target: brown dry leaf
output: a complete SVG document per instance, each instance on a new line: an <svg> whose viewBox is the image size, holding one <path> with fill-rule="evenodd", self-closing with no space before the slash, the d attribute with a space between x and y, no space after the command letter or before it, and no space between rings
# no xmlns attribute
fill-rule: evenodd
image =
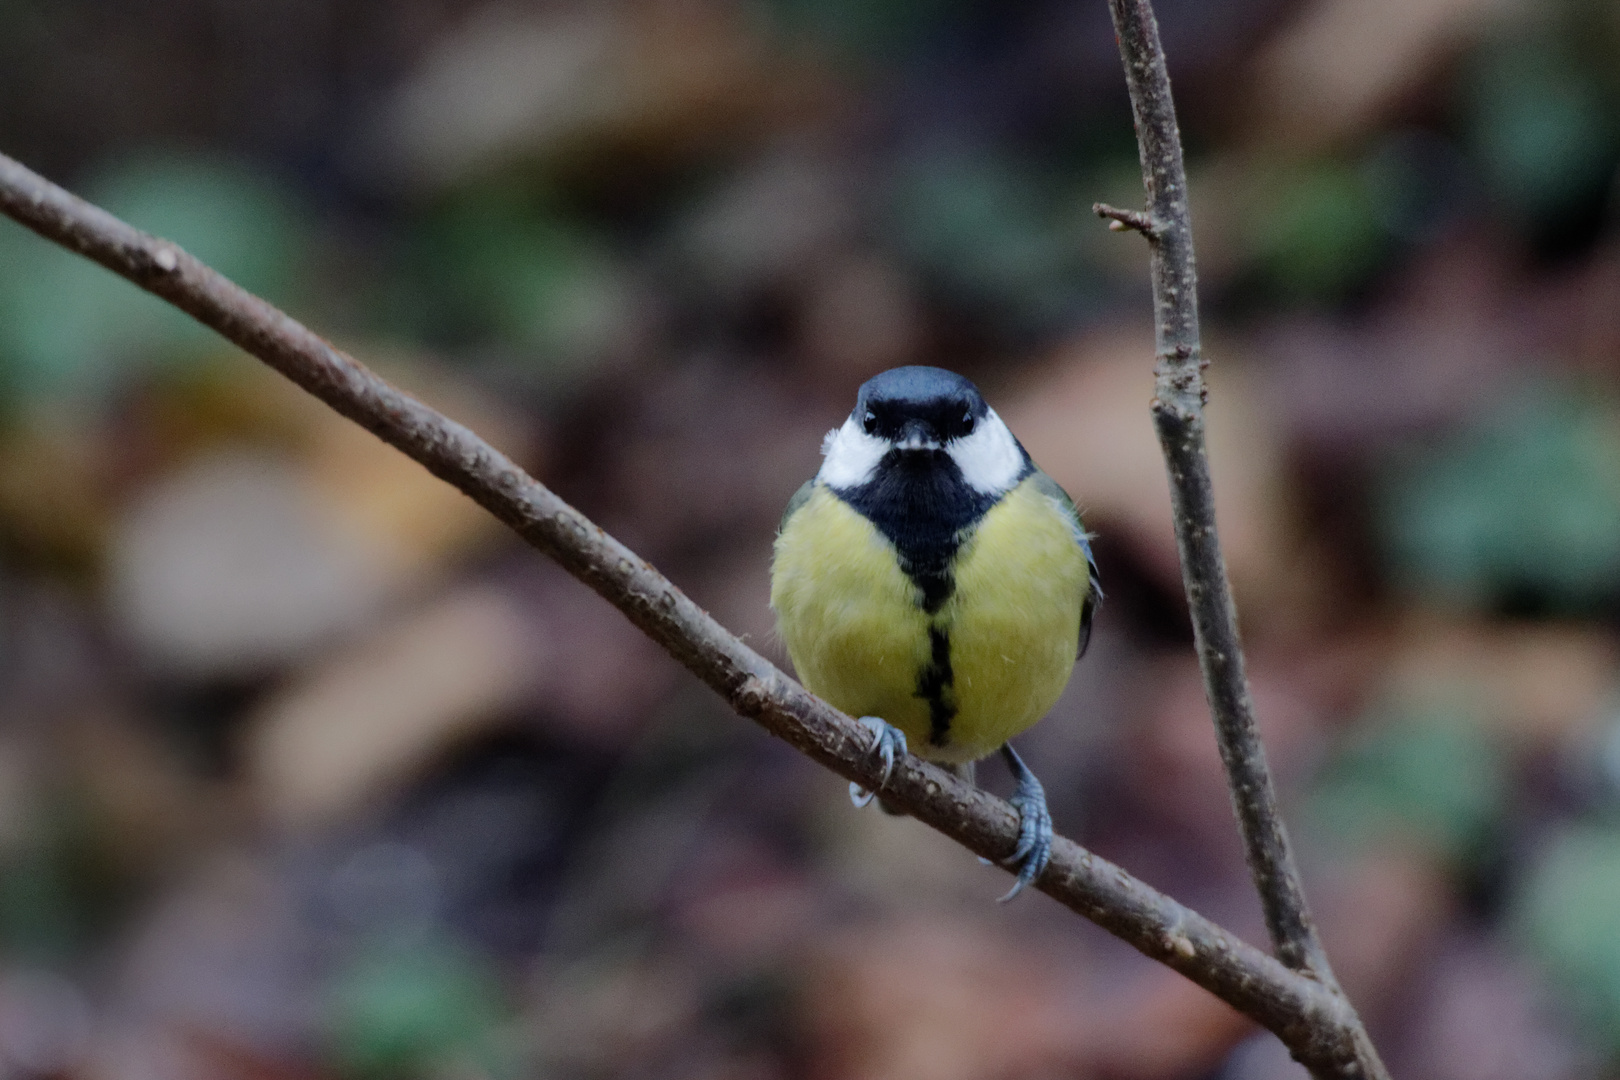
<svg viewBox="0 0 1620 1080"><path fill-rule="evenodd" d="M526 623L511 601L491 589L469 588L453 593L351 648L270 699L249 723L245 761L249 784L264 815L278 824L299 827L330 820L369 804L408 779L437 753L483 727L534 685L537 658Z"/></svg>
<svg viewBox="0 0 1620 1080"><path fill-rule="evenodd" d="M1009 887L1010 877L1001 869L982 866L953 841L912 818L852 812L843 784L829 785L814 807L816 833L824 839L829 861L824 871L842 890L885 905L888 910L911 912L974 909L991 901Z"/></svg>
<svg viewBox="0 0 1620 1080"><path fill-rule="evenodd" d="M109 449L105 433L81 422L81 418L35 410L9 429L0 441L0 538L25 557L51 566L83 571L93 568L101 555L113 516L107 458Z"/></svg>
<svg viewBox="0 0 1620 1080"><path fill-rule="evenodd" d="M180 1041L194 1057L201 1071L215 1080L325 1080L335 1074L310 1061L273 1055L219 1032L198 1029L181 1033Z"/></svg>
<svg viewBox="0 0 1620 1080"><path fill-rule="evenodd" d="M555 158L581 149L631 147L655 157L721 141L763 125L763 119L793 109L823 93L808 73L773 56L736 10L723 4L636 0L612 5L539 7L489 4L444 41L394 97L379 125L377 155L384 170L394 173L412 187L431 190L512 161Z"/></svg>
<svg viewBox="0 0 1620 1080"><path fill-rule="evenodd" d="M1511 739L1544 747L1588 726L1601 716L1613 693L1620 648L1610 632L1588 625L1453 621L1419 611L1401 622L1390 644L1390 667L1387 678L1393 697L1420 701L1441 693L1460 693L1483 721Z"/></svg>
<svg viewBox="0 0 1620 1080"><path fill-rule="evenodd" d="M453 488L262 365L241 358L153 388L141 404L136 422L158 474L130 495L113 531L109 557L110 595L121 622L151 663L187 677L254 675L272 670L364 622L390 598L417 590L444 565L503 534L498 522ZM449 379L417 366L396 363L390 373L448 414L522 456L513 419Z"/></svg>
<svg viewBox="0 0 1620 1080"><path fill-rule="evenodd" d="M860 232L861 176L848 165L810 142L773 147L735 169L729 178L692 207L675 229L685 262L717 293L741 296L790 282L805 290L806 319L813 315L819 275L837 274L846 248ZM870 330L861 320L880 323L892 315L880 309L893 302L882 290L895 291L897 283L883 279L880 271L846 289L835 301L850 307L840 313L857 335ZM874 296L864 294L867 286L878 290ZM888 332L878 325L878 335Z"/></svg>
<svg viewBox="0 0 1620 1080"><path fill-rule="evenodd" d="M311 491L333 523L367 548L383 575L411 584L435 563L468 550L499 531L499 524L451 486L430 475L422 466L339 414L261 363L235 353L189 378L161 386L147 399L145 420L167 460L181 461L218 447L246 442L276 448L308 470ZM533 442L523 434L523 421L490 397L433 365L363 346L355 351L379 374L532 468Z"/></svg>
<svg viewBox="0 0 1620 1080"><path fill-rule="evenodd" d="M1064 950L1003 936L978 923L911 913L838 940L817 958L808 995L809 1025L817 1051L815 1074L830 1080L846 1077L925 1078L940 1080L1043 1076L1106 1076L1123 1080L1163 1080L1208 1072L1254 1026L1240 1013L1177 974L1139 959L1116 965L1097 957L1094 965L1056 959Z"/></svg>
<svg viewBox="0 0 1620 1080"><path fill-rule="evenodd" d="M906 275L876 254L853 253L834 259L817 261L806 287L802 350L819 380L836 385L858 382L863 375L912 362L922 346L923 318L920 300Z"/></svg>
<svg viewBox="0 0 1620 1080"><path fill-rule="evenodd" d="M721 957L732 963L766 966L779 959L783 952L818 928L821 908L812 883L798 875L775 867L754 868L739 880L717 882L689 900L678 910L677 922L684 935L711 955Z"/></svg>
<svg viewBox="0 0 1620 1080"><path fill-rule="evenodd" d="M1150 1080L1209 1075L1234 1045L1253 1029L1253 1023L1222 1001L1176 973L1158 967L1122 994L1104 994L1098 1002L1099 1016L1093 1026L1094 1035L1086 1049L1086 1059L1111 1080Z"/></svg>
<svg viewBox="0 0 1620 1080"><path fill-rule="evenodd" d="M915 916L846 935L828 944L815 967L807 995L807 1022L816 1054L811 1074L822 1080L970 1080L1030 1076L1071 1060L1085 1028L1059 975L1041 954L972 923Z"/></svg>
<svg viewBox="0 0 1620 1080"><path fill-rule="evenodd" d="M147 878L174 865L178 860L218 842L240 823L239 808L221 787L201 781L135 717L113 709L93 708L62 718L56 726L75 790L81 791L98 838L108 838L106 856L131 880Z"/></svg>
<svg viewBox="0 0 1620 1080"><path fill-rule="evenodd" d="M99 1032L88 1061L71 1075L82 1080L226 1080L226 1075L210 1067L180 1035L154 1024L121 1023Z"/></svg>
<svg viewBox="0 0 1620 1080"><path fill-rule="evenodd" d="M117 623L152 668L185 679L248 677L269 671L357 625L378 609L390 585L368 547L334 521L314 498L308 476L292 462L245 448L202 455L143 489L120 516L108 554L108 597Z"/></svg>
<svg viewBox="0 0 1620 1080"><path fill-rule="evenodd" d="M1153 338L1149 326L1101 331L1070 343L998 409L1040 466L1065 488L1087 516L1088 527L1118 534L1173 594L1181 593L1180 574L1165 466L1148 410L1153 394ZM1230 572L1247 616L1290 598L1299 586L1288 569L1298 551L1283 481L1280 419L1263 402L1255 379L1224 353L1208 372L1211 387L1206 422L1222 545Z"/></svg>
<svg viewBox="0 0 1620 1080"><path fill-rule="evenodd" d="M1417 965L1428 955L1453 914L1453 898L1443 874L1425 859L1382 851L1310 882L1312 903L1337 973L1364 1016L1373 1016L1399 994ZM1085 1054L1106 1076L1139 1080L1205 1075L1212 1070L1254 1028L1251 1022L1223 1002L1170 971L1157 969L1139 982L1104 998ZM1304 1076L1284 1068L1282 1074Z"/></svg>
<svg viewBox="0 0 1620 1080"><path fill-rule="evenodd" d="M1562 309L1553 324L1568 331L1570 340L1567 350L1583 367L1597 373L1612 372L1620 360L1620 304L1615 301L1620 295L1620 238L1611 236L1593 257L1577 271L1573 289L1566 287L1571 295L1565 296L1557 281L1548 303Z"/></svg>
<svg viewBox="0 0 1620 1080"><path fill-rule="evenodd" d="M1131 755L1125 761L1125 774L1133 780L1141 798L1169 819L1180 822L1194 834L1206 834L1215 845L1235 840L1226 775L1220 758L1203 682L1196 660L1189 650L1164 658L1146 672L1141 689L1143 712L1129 730ZM1298 779L1320 743L1321 717L1295 684L1293 673L1261 660L1250 667L1250 679L1257 723L1273 773L1285 790Z"/></svg>
<svg viewBox="0 0 1620 1080"><path fill-rule="evenodd" d="M686 966L663 958L630 956L607 949L598 958L557 970L540 969L536 974L534 999L527 1019L533 1044L546 1075L624 1075L646 1061L665 1061L669 1047L701 1022L701 991Z"/></svg>
<svg viewBox="0 0 1620 1080"><path fill-rule="evenodd" d="M1495 14L1506 7L1506 0L1318 0L1305 6L1296 20L1261 51L1255 62L1250 129L1258 139L1292 145L1323 145L1356 135L1375 123L1440 61L1464 47Z"/></svg>
<svg viewBox="0 0 1620 1080"><path fill-rule="evenodd" d="M320 411L308 431L306 447L315 492L336 519L375 555L382 571L396 589L416 584L445 562L468 553L505 534L503 525L454 487L432 475L417 462L304 394L300 400ZM519 435L519 420L484 396L436 371L414 366L394 365L384 369L385 376L531 468L528 440Z"/></svg>
<svg viewBox="0 0 1620 1080"><path fill-rule="evenodd" d="M1455 914L1456 901L1444 869L1423 853L1383 849L1369 852L1351 862L1338 864L1309 885L1309 894L1322 937L1340 981L1365 1016L1373 1016L1381 1005L1393 999L1417 965L1426 957Z"/></svg>

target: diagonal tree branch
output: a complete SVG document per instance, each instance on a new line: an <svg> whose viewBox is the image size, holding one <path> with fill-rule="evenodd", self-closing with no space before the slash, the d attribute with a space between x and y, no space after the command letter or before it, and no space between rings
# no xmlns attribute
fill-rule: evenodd
<svg viewBox="0 0 1620 1080"><path fill-rule="evenodd" d="M1204 429L1205 387L1199 329L1196 272L1184 161L1165 60L1151 0L1109 0L1133 111L1148 207L1145 213L1097 204L1093 210L1116 225L1140 231L1150 244L1157 356L1153 417L1170 476L1176 533L1197 651L1238 822L1276 955L1289 967L1306 973L1343 999L1308 909L1255 721L1236 615L1218 536ZM1374 1078L1388 1075L1358 1018L1356 1073Z"/></svg>
<svg viewBox="0 0 1620 1080"><path fill-rule="evenodd" d="M232 283L176 246L135 229L0 154L0 210L44 237L87 257L187 312L465 493L609 601L742 714L846 779L874 789L880 777L867 730L816 698L732 635L653 568L472 432L411 398L276 308ZM1072 842L1060 837L1037 887L1150 957L1175 969L1278 1035L1299 1059L1326 1073L1354 1068L1358 1025L1342 995L1283 964ZM884 799L987 859L1005 858L1017 844L1018 816L1007 803L909 755L895 769L884 789Z"/></svg>

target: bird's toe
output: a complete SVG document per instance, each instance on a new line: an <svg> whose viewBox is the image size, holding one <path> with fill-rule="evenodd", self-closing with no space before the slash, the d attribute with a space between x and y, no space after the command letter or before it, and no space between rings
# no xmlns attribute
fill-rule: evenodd
<svg viewBox="0 0 1620 1080"><path fill-rule="evenodd" d="M859 719L859 723L873 734L873 744L868 756L879 759L883 766L877 789L869 792L857 783L850 783L850 797L856 807L861 808L869 804L881 788L886 785L893 771L896 761L904 757L908 751L905 734L879 717L865 716Z"/></svg>
<svg viewBox="0 0 1620 1080"><path fill-rule="evenodd" d="M1010 746L1005 745L1003 751L1018 785L1010 801L1020 816L1019 838L1014 850L1002 864L1017 871L1017 878L1011 890L999 900L1004 903L1013 899L1038 878L1049 863L1054 833L1052 821L1042 785Z"/></svg>

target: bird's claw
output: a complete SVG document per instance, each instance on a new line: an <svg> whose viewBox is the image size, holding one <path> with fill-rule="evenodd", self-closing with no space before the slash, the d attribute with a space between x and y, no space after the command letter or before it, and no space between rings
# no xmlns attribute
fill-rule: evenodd
<svg viewBox="0 0 1620 1080"><path fill-rule="evenodd" d="M1010 801L1020 816L1019 839L1014 850L1001 864L1017 870L1017 878L1011 890L998 901L1004 903L1014 899L1028 885L1032 884L1044 870L1050 858L1053 836L1053 825L1042 785L1022 761L1009 743L1001 748L1018 786Z"/></svg>
<svg viewBox="0 0 1620 1080"><path fill-rule="evenodd" d="M878 717L866 716L859 719L859 723L873 733L874 742L868 757L878 757L883 765L877 791L887 784L897 760L904 757L908 751L905 734ZM852 803L858 808L863 808L876 797L876 790L868 791L855 782L850 782L850 795Z"/></svg>

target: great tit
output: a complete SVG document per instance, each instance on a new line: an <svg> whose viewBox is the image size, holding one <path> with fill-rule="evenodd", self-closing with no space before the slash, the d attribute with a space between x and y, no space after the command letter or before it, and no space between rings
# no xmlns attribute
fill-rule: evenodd
<svg viewBox="0 0 1620 1080"><path fill-rule="evenodd" d="M888 370L863 384L848 419L824 438L821 469L790 499L775 542L771 595L780 633L804 686L869 727L886 777L908 748L971 779L971 763L1000 749L1017 783L1012 802L1021 818L1019 844L1006 864L1018 872L1009 900L1041 873L1049 857L1053 830L1042 786L1007 741L1037 722L1055 703L1087 645L1101 594L1089 537L1071 500L1035 463L970 380L941 368L910 366ZM852 783L851 797L863 807L873 796Z"/></svg>

